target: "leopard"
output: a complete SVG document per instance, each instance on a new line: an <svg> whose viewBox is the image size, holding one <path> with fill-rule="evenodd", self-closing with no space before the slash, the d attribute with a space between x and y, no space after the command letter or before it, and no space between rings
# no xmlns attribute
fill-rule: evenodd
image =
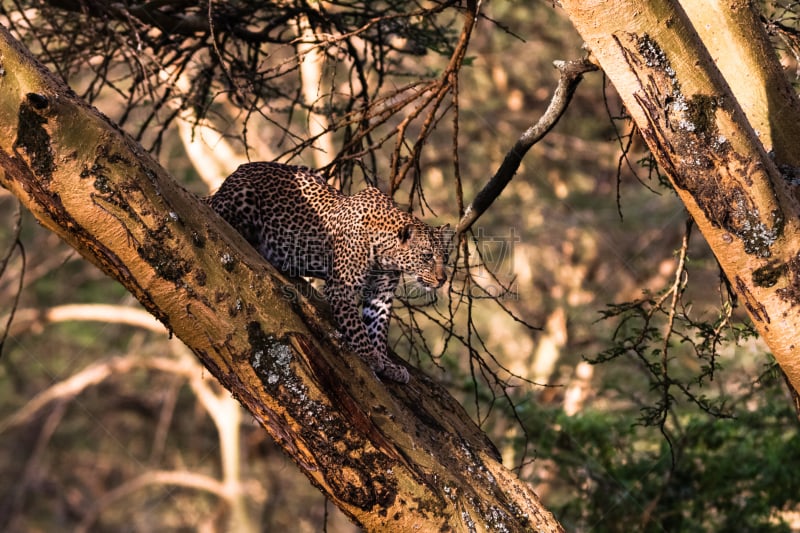
<svg viewBox="0 0 800 533"><path fill-rule="evenodd" d="M388 356L388 334L393 302L402 274L410 275L426 295L440 288L448 279L447 263L451 248L452 233L449 224L435 227L427 224L397 206L390 197L377 188L370 186L353 195L347 195L330 185L319 171L307 167L274 162L249 162L241 165L225 179L215 194L203 198L208 205L251 244L259 253L281 272L292 277L318 278L324 281L323 293L330 307L339 332L348 346L369 365L376 375L403 384L410 382L408 369Z"/></svg>

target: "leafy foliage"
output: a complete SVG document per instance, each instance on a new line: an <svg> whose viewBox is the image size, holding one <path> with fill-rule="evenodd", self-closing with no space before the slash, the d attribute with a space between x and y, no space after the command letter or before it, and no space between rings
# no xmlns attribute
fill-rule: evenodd
<svg viewBox="0 0 800 533"><path fill-rule="evenodd" d="M560 477L549 501L558 502L552 508L567 529L600 531L789 531L788 525L774 513L776 509L792 509L798 504L798 481L787 465L797 464L800 438L794 414L783 401L781 384L774 378L767 378L737 400L751 405L737 410L734 418L724 419L689 413L682 415L682 430L672 452L677 458L674 465L666 441L645 428L632 426L628 410L609 412L590 411L570 418L556 411L541 412L526 419L532 433L541 435L537 441L538 460L559 464Z"/></svg>

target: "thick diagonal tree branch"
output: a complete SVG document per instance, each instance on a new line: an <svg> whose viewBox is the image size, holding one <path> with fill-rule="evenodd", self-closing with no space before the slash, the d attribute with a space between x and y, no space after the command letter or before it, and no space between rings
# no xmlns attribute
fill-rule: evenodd
<svg viewBox="0 0 800 533"><path fill-rule="evenodd" d="M4 29L0 31L0 184L14 193L36 218L127 289L174 334L188 345L208 370L248 409L317 487L358 524L371 531L453 530L560 531L561 527L541 505L533 490L502 466L492 444L447 392L414 368L409 386L381 383L359 359L343 350L327 316L277 273L225 223L172 180L144 150L50 74Z"/></svg>
<svg viewBox="0 0 800 533"><path fill-rule="evenodd" d="M767 139L782 165L795 166L797 125L800 121L800 105L782 75L776 56L765 46L752 46L767 41L750 2L712 3L707 6L727 13L710 20L707 8L687 11L675 0L603 1L563 0L562 5L622 99L647 144L705 238L760 333L796 390L800 385L800 212L795 196L793 172L782 175L754 128L771 128ZM714 59L735 50L762 51L754 58L732 62ZM763 64L756 76L741 64ZM768 89L759 89L759 80L769 79ZM795 140L790 148L785 139Z"/></svg>
<svg viewBox="0 0 800 533"><path fill-rule="evenodd" d="M469 230L476 220L483 214L502 192L517 172L524 156L531 147L548 133L556 124L566 110L578 85L582 79L584 73L597 70L596 66L585 60L577 61L557 61L553 64L561 72L557 87L545 112L537 122L523 133L514 145L507 153L497 171L476 196L465 212L458 224L455 233L459 235Z"/></svg>

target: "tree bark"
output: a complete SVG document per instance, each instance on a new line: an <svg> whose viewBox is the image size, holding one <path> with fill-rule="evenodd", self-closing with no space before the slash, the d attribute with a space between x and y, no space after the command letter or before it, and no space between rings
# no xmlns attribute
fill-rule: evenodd
<svg viewBox="0 0 800 533"><path fill-rule="evenodd" d="M795 165L799 115L796 97L781 78L782 72L755 15L744 11L752 9L749 2L710 3L726 15L702 19L699 14L709 8L705 2L683 2L697 18L696 26L678 2L665 0L615 1L564 0L561 4L621 97L649 147L702 232L761 335L796 390L800 385L800 270L800 209L789 184L795 173L782 175L753 128L758 128L784 165ZM719 57L722 72L714 61L718 56L733 55L748 64L759 65L751 77L742 75L743 65L733 68Z"/></svg>
<svg viewBox="0 0 800 533"><path fill-rule="evenodd" d="M169 178L150 155L96 111L85 104L35 60L4 28L0 32L0 183L14 193L44 226L52 230L89 260L118 281L195 353L206 368L245 406L321 491L365 530L424 531L452 530L561 531L561 526L541 504L531 488L502 466L494 446L447 392L414 368L408 386L380 382L359 358L343 350L326 314L304 294L308 285L290 285L213 212Z"/></svg>
<svg viewBox="0 0 800 533"><path fill-rule="evenodd" d="M757 11L749 1L736 1L707 0L680 2L718 69L728 84L764 148L778 165L800 166L800 152L797 147L800 136L800 103L776 56Z"/></svg>

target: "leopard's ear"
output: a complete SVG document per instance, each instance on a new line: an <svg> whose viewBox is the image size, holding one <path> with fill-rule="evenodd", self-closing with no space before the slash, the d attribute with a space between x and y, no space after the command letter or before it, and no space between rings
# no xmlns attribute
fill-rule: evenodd
<svg viewBox="0 0 800 533"><path fill-rule="evenodd" d="M443 245L447 247L449 254L449 250L452 249L453 243L453 238L455 234L451 227L449 223L437 227L437 231L439 235L440 241Z"/></svg>
<svg viewBox="0 0 800 533"><path fill-rule="evenodd" d="M413 224L405 224L400 230L398 236L401 243L404 244L408 242L413 232Z"/></svg>

